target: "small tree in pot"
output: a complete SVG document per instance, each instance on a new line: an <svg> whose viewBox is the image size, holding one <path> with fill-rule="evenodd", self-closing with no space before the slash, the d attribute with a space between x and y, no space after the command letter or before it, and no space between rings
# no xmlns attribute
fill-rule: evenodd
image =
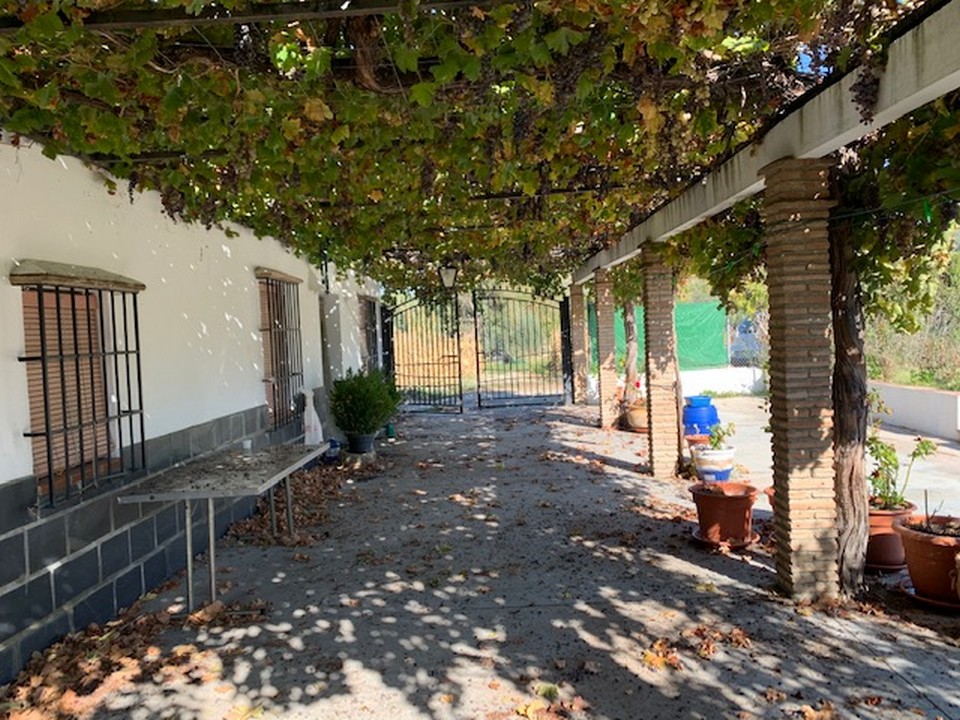
<svg viewBox="0 0 960 720"><path fill-rule="evenodd" d="M735 466L735 448L728 442L735 431L735 426L732 422L724 425L716 424L710 428L710 434L706 444L699 444L691 447L691 452L699 477L706 482L719 482L729 480Z"/></svg>
<svg viewBox="0 0 960 720"><path fill-rule="evenodd" d="M866 559L866 566L872 570L891 571L902 569L905 564L903 544L893 529L893 523L898 517L911 515L916 509L915 505L906 500L905 495L914 463L935 453L937 448L934 441L917 436L915 445L910 454L906 470L901 479L899 458L893 445L881 440L875 429L867 439L867 451L877 465L869 477L870 488L869 507L869 530Z"/></svg>
<svg viewBox="0 0 960 720"><path fill-rule="evenodd" d="M334 382L330 397L330 410L338 427L346 434L349 452L369 452L373 450L373 441L376 434L397 410L401 400L401 396L390 379L378 370L356 372L349 370L344 378Z"/></svg>

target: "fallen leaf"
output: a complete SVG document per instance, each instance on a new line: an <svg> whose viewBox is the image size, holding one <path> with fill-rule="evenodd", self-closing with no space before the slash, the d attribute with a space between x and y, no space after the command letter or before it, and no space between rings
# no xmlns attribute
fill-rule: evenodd
<svg viewBox="0 0 960 720"><path fill-rule="evenodd" d="M264 711L261 705L252 707L244 706L234 706L223 716L223 720L249 720L253 718L258 718L262 717Z"/></svg>
<svg viewBox="0 0 960 720"><path fill-rule="evenodd" d="M808 705L801 706L800 710L803 720L836 720L837 716L835 709L832 703L826 700L821 700L818 708L814 708Z"/></svg>
<svg viewBox="0 0 960 720"><path fill-rule="evenodd" d="M764 693L765 700L769 703L780 703L785 701L787 697L785 693L772 687L768 687Z"/></svg>

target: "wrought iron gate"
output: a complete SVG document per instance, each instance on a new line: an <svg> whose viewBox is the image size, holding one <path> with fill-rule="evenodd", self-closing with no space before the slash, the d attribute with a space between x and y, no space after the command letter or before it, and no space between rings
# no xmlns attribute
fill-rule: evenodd
<svg viewBox="0 0 960 720"><path fill-rule="evenodd" d="M570 376L569 336L561 303L555 300L538 298L524 292L509 290L477 290L473 295L475 322L477 385L477 399L480 407L489 407L522 404L541 404L564 401Z"/></svg>
<svg viewBox="0 0 960 720"><path fill-rule="evenodd" d="M446 411L463 412L463 389L461 361L459 307L456 296L425 304L414 298L384 313L383 326L385 363L404 399L404 405L407 410Z"/></svg>

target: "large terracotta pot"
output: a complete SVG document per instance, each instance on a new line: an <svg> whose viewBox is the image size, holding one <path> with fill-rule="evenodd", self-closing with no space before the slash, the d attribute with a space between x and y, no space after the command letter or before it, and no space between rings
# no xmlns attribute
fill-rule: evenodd
<svg viewBox="0 0 960 720"><path fill-rule="evenodd" d="M869 513L869 531L866 555L866 568L876 571L894 571L901 570L906 564L905 554L901 537L893 530L893 523L896 518L910 515L916 510L916 506L911 504L904 508L893 510L885 510L870 508Z"/></svg>
<svg viewBox="0 0 960 720"><path fill-rule="evenodd" d="M699 527L695 537L710 544L740 547L748 545L757 540L752 528L752 508L759 491L753 486L745 483L729 482L720 483L697 483L689 487L697 508Z"/></svg>
<svg viewBox="0 0 960 720"><path fill-rule="evenodd" d="M925 522L923 515L896 518L893 524L894 531L899 534L903 543L909 575L916 593L920 598L960 608L960 597L957 590L958 578L957 558L960 553L960 537L937 535L912 529L905 525ZM946 516L931 516L932 523L960 522L960 519Z"/></svg>
<svg viewBox="0 0 960 720"><path fill-rule="evenodd" d="M621 428L638 432L646 432L648 429L648 411L646 401L638 399L630 406L625 409L622 414L621 419Z"/></svg>

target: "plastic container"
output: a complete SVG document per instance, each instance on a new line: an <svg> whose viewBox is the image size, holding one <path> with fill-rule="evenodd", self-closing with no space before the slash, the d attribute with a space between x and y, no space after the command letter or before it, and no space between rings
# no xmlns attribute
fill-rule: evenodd
<svg viewBox="0 0 960 720"><path fill-rule="evenodd" d="M717 409L712 403L712 399L708 396L690 396L685 398L685 405L683 409L682 419L684 427L684 435L708 434L711 427L719 423L719 417Z"/></svg>
<svg viewBox="0 0 960 720"><path fill-rule="evenodd" d="M340 458L341 445L338 440L330 438L328 450L323 453L322 457L325 464L334 464L338 462Z"/></svg>

